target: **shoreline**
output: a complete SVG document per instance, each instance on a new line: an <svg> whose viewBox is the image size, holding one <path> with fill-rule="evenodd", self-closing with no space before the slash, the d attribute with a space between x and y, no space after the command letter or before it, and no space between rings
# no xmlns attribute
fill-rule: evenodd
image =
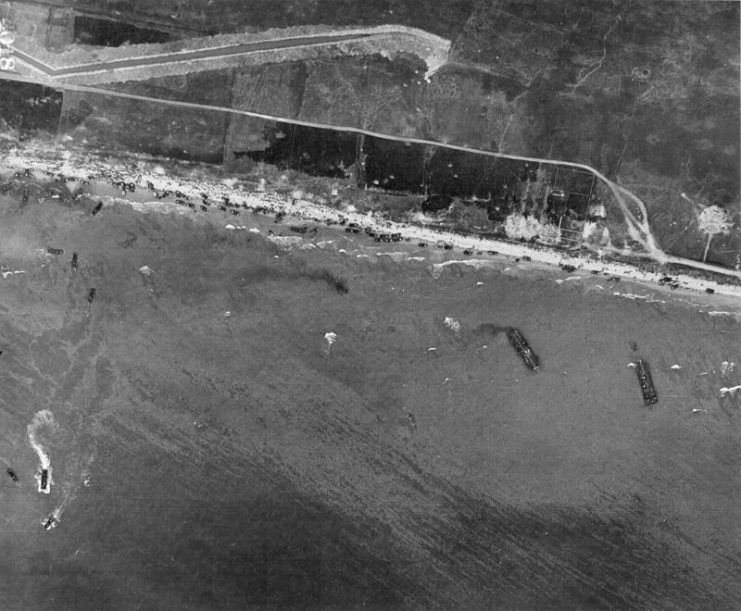
<svg viewBox="0 0 741 611"><path fill-rule="evenodd" d="M433 265L444 266L456 264L476 267L494 265L496 257L503 256L553 269L565 269L575 274L615 277L650 286L653 290L686 296L702 295L709 299L725 302L732 298L729 307L737 307L741 313L741 286L680 273L670 275L671 283L667 285L665 273L641 270L637 265L586 257L550 249L533 248L528 245L439 231L429 228L384 220L370 214L338 209L301 198L303 193L296 192L294 197L267 191L248 191L230 186L231 179L207 182L193 178L167 176L163 167L139 161L136 173L129 167L86 160L33 158L18 152L10 152L0 163L3 170L17 171L26 169L52 176L63 175L67 180L134 183L137 189L133 201L124 197L112 198L117 202L130 205L137 211L154 211L183 214L194 213L190 208L168 201L150 201L140 195L149 182L158 191L178 192L197 203L203 193L207 193L211 202L220 204L225 197L235 206L254 213L284 215L289 220L312 222L341 229L355 223L359 238L365 229L379 233L397 233L402 241L392 243L399 247L411 241L427 243L430 248L440 247L445 261ZM470 258L460 259L461 253Z"/></svg>

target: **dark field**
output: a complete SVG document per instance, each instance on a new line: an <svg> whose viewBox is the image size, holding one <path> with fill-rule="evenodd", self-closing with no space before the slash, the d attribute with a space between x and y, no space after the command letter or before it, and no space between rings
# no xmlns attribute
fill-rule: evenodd
<svg viewBox="0 0 741 611"><path fill-rule="evenodd" d="M227 118L225 114L208 110L176 107L139 100L89 93L67 91L65 95L59 125L59 135L70 145L113 153L144 153L186 160L220 163L223 159L224 133Z"/></svg>
<svg viewBox="0 0 741 611"><path fill-rule="evenodd" d="M310 1L300 0L194 0L131 0L124 2L117 0L76 0L70 3L77 10L93 10L97 12L116 12L119 18L130 20L155 19L211 34L276 27L323 24L330 25L355 25L402 24L418 27L446 37L454 37L462 28L474 5L473 0L454 0L443 5L431 4L423 0L374 0L360 3L353 0Z"/></svg>
<svg viewBox="0 0 741 611"><path fill-rule="evenodd" d="M720 376L721 361L739 361L740 331L733 318L704 315L688 304L626 302L611 295L613 291L645 293L645 288L607 281L554 283L566 274L555 271L447 268L436 278L426 261L394 263L371 244L324 228L306 241L334 240L348 255L328 249L281 251L256 234L221 229L229 217L140 215L124 207L105 207L96 217L60 205L32 203L22 209L12 197L1 196L0 256L7 269L27 272L0 278L0 455L20 478L0 480L2 607L8 609L321 609L737 609L741 605L740 452L739 401L717 399L719 387L739 384L739 372ZM40 409L51 409L59 427L42 431L55 473L50 496L37 494L33 476L38 461L28 442L26 426ZM486 325L520 327L541 359L542 371L529 374L505 338ZM635 373L625 365L639 356L649 360L660 399L654 408L643 408ZM288 234L287 227L244 213L239 222ZM40 521L65 502L58 527L46 532ZM459 335L442 324L447 315L462 322ZM338 337L328 354L323 337L331 330ZM346 281L349 292L336 291L331 278ZM72 274L71 252L79 254L79 271ZM49 247L65 250L57 256L36 253ZM149 280L137 271L145 264L155 272ZM98 290L89 308L86 299L92 286Z"/></svg>

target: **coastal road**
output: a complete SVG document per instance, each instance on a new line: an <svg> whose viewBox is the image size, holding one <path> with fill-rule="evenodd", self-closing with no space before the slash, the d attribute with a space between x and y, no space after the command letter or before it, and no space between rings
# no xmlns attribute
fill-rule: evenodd
<svg viewBox="0 0 741 611"><path fill-rule="evenodd" d="M171 61L186 61L182 56L187 55L192 59L224 57L232 51L232 55L269 49L294 48L302 46L302 41L313 40L318 45L345 40L359 39L357 34L345 34L343 38L327 36L308 37L251 43L194 51L183 51L159 56L150 56L124 60L111 67L112 61L55 69L19 50L14 49L16 57L45 74L48 78L22 77L14 79L34 82L62 90L87 92L190 108L227 112L267 120L349 133L355 133L404 143L437 146L459 151L512 160L557 165L585 170L600 180L610 189L623 213L632 238L641 244L650 256L656 261L663 264L671 263L709 272L731 276L741 280L741 271L718 267L707 263L673 256L664 252L658 247L649 226L647 210L643 201L626 188L612 181L596 169L586 164L558 159L542 158L502 153L419 138L397 136L354 127L326 124L294 119L220 106L186 102L139 95L92 86L71 84L57 81L55 77L65 76L56 71L69 71L65 74L82 74L93 71L92 66L98 66L97 70L108 69L112 70L139 65L154 65L167 62L164 58L179 55L180 59ZM238 51L256 45L269 45L264 48ZM289 46L280 47L279 43L289 42Z"/></svg>
<svg viewBox="0 0 741 611"><path fill-rule="evenodd" d="M206 59L220 59L264 51L279 50L317 46L325 46L339 42L360 40L371 37L371 33L361 34L354 33L330 35L297 37L284 39L242 43L220 47L181 51L130 58L103 61L59 68L55 68L14 47L15 56L37 69L42 71L50 77L55 78L128 68L150 66Z"/></svg>
<svg viewBox="0 0 741 611"><path fill-rule="evenodd" d="M10 47L16 58L49 76L56 79L72 76L114 71L120 69L158 66L202 60L216 60L237 57L262 52L327 46L345 42L359 42L380 37L398 36L411 38L414 42L409 45L408 51L418 55L427 63L431 71L446 63L451 41L418 29L404 26L378 26L369 28L360 28L321 32L253 41L219 43L218 38L189 39L189 45L216 45L154 53L140 56L113 58L74 65L53 66L14 45ZM430 65L429 59L435 59L435 66Z"/></svg>

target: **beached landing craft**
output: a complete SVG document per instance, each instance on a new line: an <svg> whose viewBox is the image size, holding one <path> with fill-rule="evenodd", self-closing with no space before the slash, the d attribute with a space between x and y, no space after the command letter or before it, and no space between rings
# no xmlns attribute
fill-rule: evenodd
<svg viewBox="0 0 741 611"><path fill-rule="evenodd" d="M635 362L635 366L645 406L653 405L658 402L658 396L652 380L648 363L642 359L637 359Z"/></svg>
<svg viewBox="0 0 741 611"><path fill-rule="evenodd" d="M512 327L507 329L507 337L510 343L516 350L527 367L536 372L539 368L539 358L534 352L520 330Z"/></svg>

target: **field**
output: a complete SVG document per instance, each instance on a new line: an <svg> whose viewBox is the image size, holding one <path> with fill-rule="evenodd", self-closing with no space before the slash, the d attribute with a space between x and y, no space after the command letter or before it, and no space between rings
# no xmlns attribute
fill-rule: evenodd
<svg viewBox="0 0 741 611"><path fill-rule="evenodd" d="M1 393L0 400L0 456L20 477L17 486L7 477L0 485L0 514L4 517L1 598L11 608L68 609L129 608L416 608L420 609L563 608L738 608L741 598L737 575L741 559L739 397L719 399L719 388L739 384L739 371L721 373L722 361L740 362L738 319L700 312L716 308L710 296L696 297L702 308L660 291L597 277L566 281L567 274L510 261L477 271L462 266L432 267L446 256L411 244L382 245L319 226L288 251L261 237L269 232L298 235L272 219L244 213L237 221L263 234L224 230L232 216L139 214L122 205L108 205L95 217L79 207L32 201L25 207L10 193L0 198L0 259L9 273L0 280ZM33 477L38 460L28 441L27 426L39 410L50 409L57 424L39 431L55 471L51 495L38 495ZM542 360L542 371L529 373L496 327L520 326ZM625 366L640 355L650 362L661 401L654 408L643 408L634 371ZM46 532L40 523L61 506L58 526ZM649 294L655 302L615 298L615 292ZM458 333L443 323L447 316L461 322ZM76 274L69 263L72 251L80 256ZM51 247L65 250L60 256L37 251Z"/></svg>
<svg viewBox="0 0 741 611"><path fill-rule="evenodd" d="M168 0L156 2L149 0L139 0L123 2L119 0L106 0L102 2L91 0L76 0L72 4L74 8L82 10L88 9L99 13L117 11L119 18L136 22L148 18L155 18L164 23L170 22L182 28L187 27L210 34L260 30L269 28L319 24L340 26L355 25L403 24L421 28L442 36L453 37L460 31L474 4L471 0L456 0L443 6L420 0L401 2L394 0L374 0L370 2L359 3L352 0L334 0L327 2L292 0L251 0L247 1L227 0Z"/></svg>
<svg viewBox="0 0 741 611"><path fill-rule="evenodd" d="M223 160L224 135L227 117L224 113L207 110L175 107L157 103L98 94L66 91L59 123L59 134L67 146L83 148L109 153L143 153L180 159L219 163Z"/></svg>

